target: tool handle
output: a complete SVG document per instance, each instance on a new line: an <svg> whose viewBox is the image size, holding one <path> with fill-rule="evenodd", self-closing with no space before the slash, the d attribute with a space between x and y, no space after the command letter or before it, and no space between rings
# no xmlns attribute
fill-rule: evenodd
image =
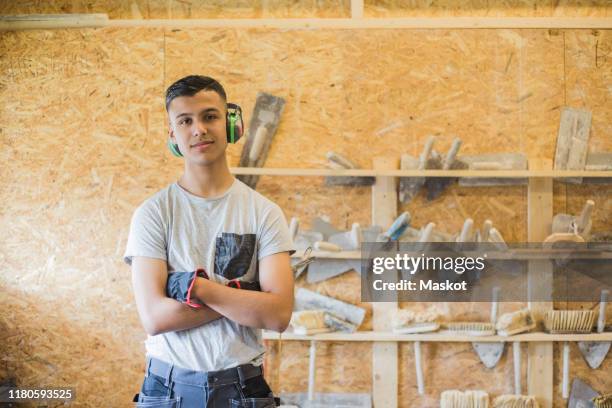
<svg viewBox="0 0 612 408"><path fill-rule="evenodd" d="M579 232L583 231L588 224L590 220L592 213L594 205L594 201L590 200L587 200L579 217L577 221L577 225Z"/></svg>
<svg viewBox="0 0 612 408"><path fill-rule="evenodd" d="M435 137L430 135L426 141L423 151L420 156L419 161L419 165L418 170L424 170L428 159L430 155L435 141Z"/></svg>
<svg viewBox="0 0 612 408"><path fill-rule="evenodd" d="M430 242L432 234L436 224L432 222L430 222L422 230L418 239L418 242L422 243L426 242Z"/></svg>
<svg viewBox="0 0 612 408"><path fill-rule="evenodd" d="M515 394L520 395L522 394L521 379L521 342L513 342L513 360L514 372Z"/></svg>
<svg viewBox="0 0 612 408"><path fill-rule="evenodd" d="M314 247L316 250L323 251L335 252L339 252L343 249L341 247L335 244L329 242L323 241L317 241L314 243Z"/></svg>
<svg viewBox="0 0 612 408"><path fill-rule="evenodd" d="M251 147L249 151L249 160L253 165L257 161L262 151L268 132L267 128L263 124L257 128Z"/></svg>
<svg viewBox="0 0 612 408"><path fill-rule="evenodd" d="M492 229L493 224L491 220L487 219L486 221L485 219L483 226L483 230L481 238L482 242L489 242L490 233L491 227Z"/></svg>
<svg viewBox="0 0 612 408"><path fill-rule="evenodd" d="M449 170L455 160L457 154L462 143L461 139L457 138L455 138L452 143L451 147L447 154L446 158L443 165L443 170Z"/></svg>
<svg viewBox="0 0 612 408"><path fill-rule="evenodd" d="M411 218L409 212L404 212L399 216L397 217L389 228L385 235L389 237L390 239L394 241L398 239L409 225Z"/></svg>
<svg viewBox="0 0 612 408"><path fill-rule="evenodd" d="M422 367L422 358L420 345L420 341L414 341L415 363L415 367L417 379L417 384L419 396L424 394L424 383Z"/></svg>
<svg viewBox="0 0 612 408"><path fill-rule="evenodd" d="M359 223L353 223L352 226L351 230L350 235L351 242L354 248L358 249L362 241L362 237L363 237L361 228Z"/></svg>
<svg viewBox="0 0 612 408"><path fill-rule="evenodd" d="M495 246L500 250L504 251L508 249L508 247L505 242L505 241L498 230L494 227L490 229L489 234L489 242L495 243L496 245Z"/></svg>
<svg viewBox="0 0 612 408"><path fill-rule="evenodd" d="M467 218L464 223L460 234L458 238L457 237L457 242L467 242L471 235L473 225L473 221L471 218Z"/></svg>
<svg viewBox="0 0 612 408"><path fill-rule="evenodd" d="M570 363L569 359L570 353L570 347L569 342L565 341L563 344L563 366L562 389L562 397L566 400L569 396L569 367Z"/></svg>
<svg viewBox="0 0 612 408"><path fill-rule="evenodd" d="M308 387L308 401L314 401L315 372L316 368L316 342L312 339L310 343L309 356L309 364Z"/></svg>
<svg viewBox="0 0 612 408"><path fill-rule="evenodd" d="M495 325L497 321L498 308L500 288L501 287L494 287L492 291L492 296L491 313L490 320L493 325Z"/></svg>
<svg viewBox="0 0 612 408"><path fill-rule="evenodd" d="M598 333L602 333L604 331L606 323L606 308L607 298L609 294L609 290L602 290L601 293L600 305L598 321L597 327L597 331Z"/></svg>
<svg viewBox="0 0 612 408"><path fill-rule="evenodd" d="M346 169L353 169L357 167L354 163L347 158L335 152L331 151L327 152L326 157L329 161L334 163Z"/></svg>

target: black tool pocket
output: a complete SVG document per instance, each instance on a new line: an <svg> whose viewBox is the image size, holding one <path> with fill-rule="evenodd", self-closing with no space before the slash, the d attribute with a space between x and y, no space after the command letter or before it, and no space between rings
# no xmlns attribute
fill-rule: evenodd
<svg viewBox="0 0 612 408"><path fill-rule="evenodd" d="M249 271L255 254L256 238L256 234L245 234L243 235L231 233L222 233L221 236L216 238L215 259L215 273L227 279L234 279L242 277Z"/></svg>

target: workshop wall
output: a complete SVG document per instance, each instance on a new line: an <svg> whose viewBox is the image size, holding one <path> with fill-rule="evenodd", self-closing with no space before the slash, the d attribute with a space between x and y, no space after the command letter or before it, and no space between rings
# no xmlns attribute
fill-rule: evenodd
<svg viewBox="0 0 612 408"><path fill-rule="evenodd" d="M145 336L136 315L128 266L121 261L132 212L142 201L180 176L181 160L172 157L165 147L166 125L163 97L166 87L185 74L200 73L220 79L231 101L242 105L248 122L258 90L285 97L287 104L265 166L323 168L328 149L344 154L367 169L375 156L417 155L427 135L437 135L439 151L446 151L454 135L464 139L461 153L524 152L529 158L553 158L561 106L582 107L593 111L590 151L612 151L610 88L612 84L612 38L609 30L417 30L105 29L4 32L0 38L0 159L5 163L0 181L0 215L4 232L0 239L0 299L3 352L0 379L14 378L18 384L64 384L76 387L80 407L128 406L142 379ZM512 392L512 360L506 356L494 370L485 369L467 344L423 344L426 396L417 397L412 347L400 344L400 407L437 407L440 391L449 388L485 388L493 395ZM453 185L441 198L429 204L422 195L405 207L418 227L432 220L444 231L455 232L468 216L478 225L490 217L508 241L527 240L527 188L460 188ZM368 226L371 218L370 187L324 187L322 177L262 177L257 189L278 203L287 217L298 216L306 229L314 216L326 214L335 225L347 228L355 221ZM347 2L244 2L223 10L219 3L158 2L135 2L144 18L347 16ZM476 0L464 8L457 2L438 2L430 7L414 2L366 2L366 13L381 15L474 15L610 15L603 2L501 2L484 9ZM316 389L321 392L371 392L371 343L329 343L318 346ZM299 342L268 342L267 373L276 393L306 391L308 344ZM595 200L593 231L612 230L612 188L608 185L568 186L555 182L554 212L578 212L588 197ZM108 12L111 18L133 18L133 10L118 3L92 2L0 4L0 13L69 12ZM359 276L353 272L315 285L297 284L359 305ZM571 374L582 375L602 389L612 389L610 358L597 370L589 370L577 351L572 349ZM489 304L455 304L445 310L447 320L463 317L486 318ZM555 406L560 406L561 359L555 344ZM231 165L237 164L243 143L227 148ZM371 329L371 306L361 305L369 310L362 329ZM437 306L407 304L403 307L421 308ZM505 312L517 305L502 305L500 312Z"/></svg>

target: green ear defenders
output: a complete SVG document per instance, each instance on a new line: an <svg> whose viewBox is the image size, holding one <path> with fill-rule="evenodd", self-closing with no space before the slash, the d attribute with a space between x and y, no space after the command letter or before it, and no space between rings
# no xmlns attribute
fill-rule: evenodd
<svg viewBox="0 0 612 408"><path fill-rule="evenodd" d="M237 142L242 136L244 132L244 125L241 108L239 105L231 103L227 103L226 128L227 142L232 144ZM172 143L170 136L167 141L167 145L172 154L177 157L183 157L183 156L179 149L177 144Z"/></svg>
<svg viewBox="0 0 612 408"><path fill-rule="evenodd" d="M239 105L231 103L227 103L226 129L227 139L228 143L236 143L242 136L244 132L244 125L242 115L242 111Z"/></svg>

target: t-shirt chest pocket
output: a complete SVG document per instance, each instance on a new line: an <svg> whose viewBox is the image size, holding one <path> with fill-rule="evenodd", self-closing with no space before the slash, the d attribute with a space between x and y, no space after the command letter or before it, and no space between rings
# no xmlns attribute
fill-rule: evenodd
<svg viewBox="0 0 612 408"><path fill-rule="evenodd" d="M214 273L230 280L240 278L246 275L254 263L253 260L256 250L256 234L245 234L223 233L216 238L215 250Z"/></svg>

